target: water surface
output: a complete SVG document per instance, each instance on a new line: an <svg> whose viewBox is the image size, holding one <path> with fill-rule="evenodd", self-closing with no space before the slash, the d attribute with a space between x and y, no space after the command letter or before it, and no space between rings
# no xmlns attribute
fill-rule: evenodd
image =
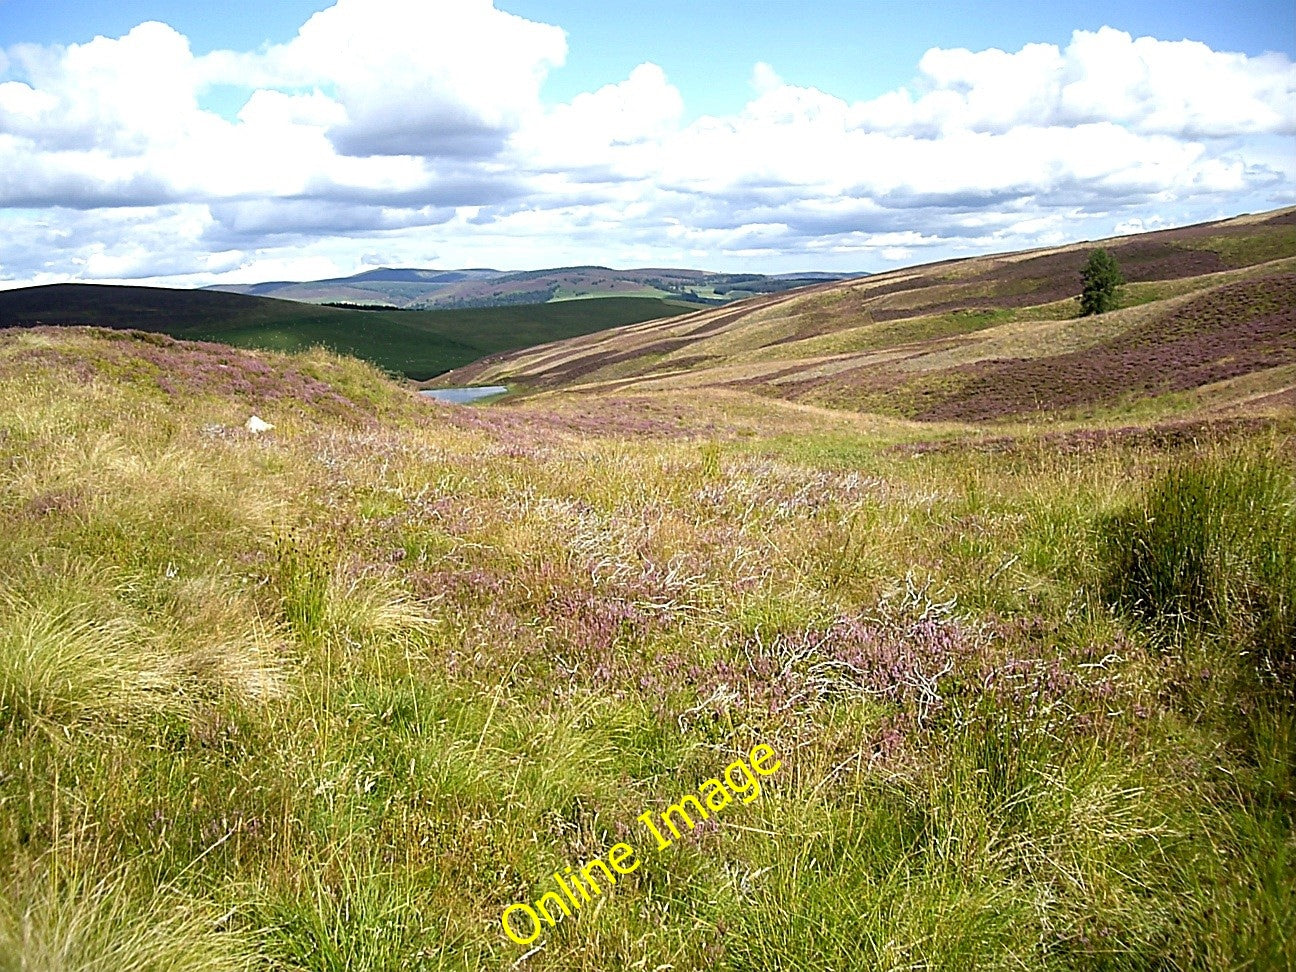
<svg viewBox="0 0 1296 972"><path fill-rule="evenodd" d="M491 385L489 386L444 388L422 390L421 394L443 402L458 404L464 404L507 392L507 386Z"/></svg>

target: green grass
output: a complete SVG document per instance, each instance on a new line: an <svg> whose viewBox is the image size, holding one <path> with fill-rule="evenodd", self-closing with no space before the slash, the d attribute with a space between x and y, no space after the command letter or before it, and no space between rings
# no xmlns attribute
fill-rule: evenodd
<svg viewBox="0 0 1296 972"><path fill-rule="evenodd" d="M928 315L878 323L854 324L846 328L756 350L746 356L749 361L792 359L817 355L884 350L916 342L935 340L974 332L1019 319L1025 315L1006 309L984 310L967 309L936 315Z"/></svg>
<svg viewBox="0 0 1296 972"><path fill-rule="evenodd" d="M670 300L671 296L669 292L653 287L642 287L637 289L613 292L592 291L582 288L559 288L549 302L559 302L573 300L619 298L646 298Z"/></svg>
<svg viewBox="0 0 1296 972"><path fill-rule="evenodd" d="M209 340L241 347L295 352L317 345L369 360L390 372L422 381L493 353L522 348L626 324L679 314L696 309L676 302L640 297L607 297L599 300L436 311L357 310L217 292L89 285L58 285L0 293L0 327L34 323L83 324L115 328L136 328L192 340Z"/></svg>
<svg viewBox="0 0 1296 972"><path fill-rule="evenodd" d="M1219 235L1176 243L1186 248L1210 250L1218 253L1225 264L1231 267L1241 267L1296 256L1296 227L1288 225L1255 227L1251 232L1241 235Z"/></svg>
<svg viewBox="0 0 1296 972"><path fill-rule="evenodd" d="M1290 436L1276 427L1167 445L1113 440L1085 450L1022 433L1014 448L994 450L963 429L933 433L903 422L825 427L823 416L749 406L744 439L710 424L728 399L660 396L652 410L619 400L531 401L471 410L427 406L364 364L327 354L209 353L144 337L67 329L0 336L0 970L204 970L659 969L1270 969L1295 962L1296 711L1257 659L1281 662L1292 558ZM691 790L761 741L785 761L753 803L731 807L542 936L530 957L502 933L501 911L551 889L553 872L639 838L635 816ZM1182 611L1175 564L1199 563L1206 608ZM674 416L675 432L623 433L639 413ZM306 381L323 381L336 397L270 394ZM259 437L240 429L253 411L277 426Z"/></svg>

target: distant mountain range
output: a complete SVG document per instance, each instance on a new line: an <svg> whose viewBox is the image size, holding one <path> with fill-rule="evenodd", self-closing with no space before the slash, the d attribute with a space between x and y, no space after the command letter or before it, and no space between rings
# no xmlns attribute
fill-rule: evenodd
<svg viewBox="0 0 1296 972"><path fill-rule="evenodd" d="M409 309L478 308L608 297L651 297L714 306L761 294L776 293L808 285L862 277L863 273L728 274L676 269L648 269L616 270L592 265L532 271L511 272L488 269L443 270L408 268L380 268L345 277L303 282L279 281L242 285L217 285L205 289L313 303L349 304Z"/></svg>
<svg viewBox="0 0 1296 972"><path fill-rule="evenodd" d="M849 275L812 273L797 275L719 274L685 270L612 270L596 266L512 273L486 269L443 270L386 267L343 278L300 283L276 282L193 290L85 284L56 284L0 291L0 328L58 325L85 325L161 332L177 338L216 341L244 347L290 350L320 345L368 359L393 372L420 381L487 356L619 326L703 310L749 296L838 281Z"/></svg>

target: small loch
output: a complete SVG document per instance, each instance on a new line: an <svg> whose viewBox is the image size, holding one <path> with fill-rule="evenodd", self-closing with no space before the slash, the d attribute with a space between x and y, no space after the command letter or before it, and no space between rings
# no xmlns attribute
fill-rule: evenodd
<svg viewBox="0 0 1296 972"><path fill-rule="evenodd" d="M496 385L491 386L463 387L421 390L421 394L439 401L456 404L466 404L482 399L506 393L508 390L506 386Z"/></svg>

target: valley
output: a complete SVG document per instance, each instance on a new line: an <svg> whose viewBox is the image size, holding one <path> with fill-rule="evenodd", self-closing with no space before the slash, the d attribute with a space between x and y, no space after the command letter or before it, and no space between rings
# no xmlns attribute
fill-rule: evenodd
<svg viewBox="0 0 1296 972"><path fill-rule="evenodd" d="M405 311L325 306L285 300L208 291L81 284L66 284L0 291L0 326L80 325L148 331L191 340L215 341L238 347L293 351L318 346L363 357L392 373L422 381L491 353L606 328L613 324L660 318L687 311L687 307L653 298L615 297L598 301L434 311Z"/></svg>
<svg viewBox="0 0 1296 972"><path fill-rule="evenodd" d="M1141 414L1204 410L1224 413L1241 402L1291 406L1296 370L1296 210L1282 211L1194 227L1047 250L943 263L756 299L731 309L698 311L667 320L632 325L487 359L442 377L446 383L499 382L541 392L627 395L708 388L740 390L792 402L927 421L983 421L1037 416L1115 418L1132 406ZM1086 253L1099 244L1109 248L1127 275L1119 309L1097 318L1081 318L1075 298Z"/></svg>

